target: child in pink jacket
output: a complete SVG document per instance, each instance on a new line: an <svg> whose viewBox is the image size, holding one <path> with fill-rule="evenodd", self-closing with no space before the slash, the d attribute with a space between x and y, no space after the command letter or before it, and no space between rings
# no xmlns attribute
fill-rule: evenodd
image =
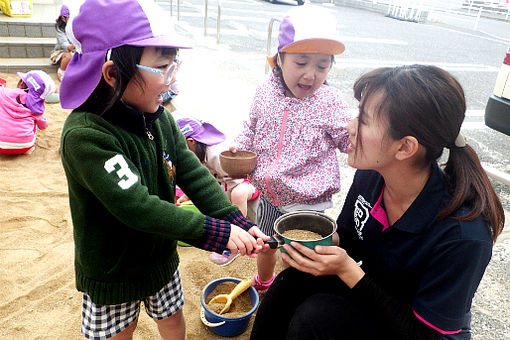
<svg viewBox="0 0 510 340"><path fill-rule="evenodd" d="M0 86L0 153L5 154L16 154L31 153L35 147L37 128L41 130L47 128L48 124L47 119L43 116L44 110L44 101L46 97L55 92L55 84L49 75L42 71L37 70L26 73L19 72L18 75L21 79L17 88L12 89L5 86Z"/></svg>
<svg viewBox="0 0 510 340"><path fill-rule="evenodd" d="M333 207L332 196L340 190L340 174L336 151L345 152L348 145L347 123L350 119L348 106L341 98L340 91L324 83L333 64L335 55L341 54L345 48L339 37L335 17L325 9L302 6L290 10L280 23L278 52L267 60L273 69L268 79L257 88L248 119L241 134L236 137L231 151L242 150L255 151L258 156L256 168L247 178L262 193L257 212L257 225L266 235L274 235L274 221L285 213L301 210L322 212L326 209ZM277 275L274 270L277 259L276 250L268 250L257 257L257 272L253 279L253 286L258 290L267 290Z"/></svg>

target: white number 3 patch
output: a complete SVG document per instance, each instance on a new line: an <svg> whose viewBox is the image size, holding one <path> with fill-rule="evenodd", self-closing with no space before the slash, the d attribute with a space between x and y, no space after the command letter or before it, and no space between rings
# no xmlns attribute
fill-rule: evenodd
<svg viewBox="0 0 510 340"><path fill-rule="evenodd" d="M122 155L119 154L106 161L104 167L108 173L116 171L117 176L121 179L117 184L123 189L127 189L137 182L138 176L131 171L127 163ZM116 170L116 166L117 164L120 168Z"/></svg>

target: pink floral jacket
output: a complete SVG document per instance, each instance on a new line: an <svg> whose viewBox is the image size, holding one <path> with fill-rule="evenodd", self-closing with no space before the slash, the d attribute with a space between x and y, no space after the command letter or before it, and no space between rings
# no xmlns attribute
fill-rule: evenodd
<svg viewBox="0 0 510 340"><path fill-rule="evenodd" d="M276 206L282 206L294 203L307 204L315 204L330 201L333 194L340 190L340 176L336 148L344 153L348 142L348 134L346 127L350 119L347 104L341 100L339 91L331 86L323 85L311 95L302 99L285 97L283 84L274 71L267 80L257 88L248 121L245 122L243 132L233 141L237 148L256 152L258 156L257 167L248 177L249 181L258 188L269 202Z"/></svg>

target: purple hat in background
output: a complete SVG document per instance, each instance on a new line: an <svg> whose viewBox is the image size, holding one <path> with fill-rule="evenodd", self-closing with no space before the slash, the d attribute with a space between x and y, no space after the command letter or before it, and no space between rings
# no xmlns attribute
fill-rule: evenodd
<svg viewBox="0 0 510 340"><path fill-rule="evenodd" d="M181 118L176 120L182 133L186 138L190 137L198 141L207 145L214 145L218 144L222 142L226 139L225 135L217 129L212 125L194 118Z"/></svg>
<svg viewBox="0 0 510 340"><path fill-rule="evenodd" d="M26 98L26 105L33 113L42 114L45 108L44 105L44 100L50 95L55 92L56 87L54 82L50 76L43 71L37 70L33 71L30 71L27 73L18 72L17 74L23 81L27 85L28 89L28 94Z"/></svg>
<svg viewBox="0 0 510 340"><path fill-rule="evenodd" d="M70 109L75 108L84 103L97 86L102 76L102 67L105 62L108 50L124 45L139 46L149 46L183 48L191 48L191 45L174 31L174 22L169 18L163 16L161 8L151 0L86 0L81 6L78 14L71 17L66 27L67 35L76 48L76 52L66 70L60 89L61 107Z"/></svg>
<svg viewBox="0 0 510 340"><path fill-rule="evenodd" d="M70 16L70 12L68 6L64 5L62 5L60 11L60 15L58 16L61 16L69 18Z"/></svg>

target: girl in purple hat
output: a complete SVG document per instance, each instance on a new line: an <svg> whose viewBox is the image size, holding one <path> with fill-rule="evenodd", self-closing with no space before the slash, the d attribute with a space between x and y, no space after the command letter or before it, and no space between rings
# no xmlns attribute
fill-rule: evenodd
<svg viewBox="0 0 510 340"><path fill-rule="evenodd" d="M340 176L336 150L345 151L348 144L347 124L350 118L347 105L342 99L338 90L326 84L326 78L333 65L334 55L344 52L344 45L339 41L335 18L325 9L304 6L293 9L285 16L280 25L278 53L268 59L273 69L269 79L257 88L249 116L243 131L235 140L235 146L231 151L242 149L258 153L257 167L248 177L249 181L261 191L261 198L257 214L257 223L265 234L274 235L273 225L276 219L285 213L300 210L322 211L332 207L332 196L340 190ZM277 259L276 249L259 254L257 261L258 272L253 279L253 285L259 290L267 290L276 276L274 270Z"/></svg>
<svg viewBox="0 0 510 340"><path fill-rule="evenodd" d="M135 330L142 300L147 313L156 323L163 339L185 339L185 323L182 309L184 300L178 266L177 239L196 247L221 254L226 249L253 257L264 248L262 238L269 239L230 202L215 179L188 148L179 127L170 114L162 105L162 94L168 90L176 68L175 60L180 49L191 47L172 30L172 22L161 14L161 9L152 0L86 0L66 27L77 50L67 69L60 88L61 107L74 109L64 124L61 141L61 157L67 179L75 245L75 272L77 289L83 293L82 317L82 334L89 339L131 339ZM181 209L175 205L175 193L177 185L186 193L202 213Z"/></svg>
<svg viewBox="0 0 510 340"><path fill-rule="evenodd" d="M52 63L59 66L57 73L58 78L62 81L66 68L70 61L75 50L75 46L70 42L66 34L66 30L65 29L70 16L70 12L68 7L62 4L59 16L56 20L56 24L55 25L57 42L52 52L51 51L50 59Z"/></svg>
<svg viewBox="0 0 510 340"><path fill-rule="evenodd" d="M255 214L254 209L257 205L260 192L246 178L242 179L232 179L221 167L219 157L221 152L227 150L229 146L225 143L226 137L224 134L211 124L192 117L183 117L176 120L185 138L189 149L193 151L198 158L217 180L224 190L231 202L239 208L243 214L252 220L255 220ZM212 253L209 258L213 263L223 266L228 265L241 254L227 250L222 254ZM178 204L190 199L184 193L177 201Z"/></svg>
<svg viewBox="0 0 510 340"><path fill-rule="evenodd" d="M35 144L37 135L37 130L45 130L49 124L44 115L44 100L55 91L55 85L51 77L44 72L39 70L35 70L27 73L18 73L20 80L16 88L12 89L5 86L0 86L0 153L5 154L31 154L35 148Z"/></svg>

